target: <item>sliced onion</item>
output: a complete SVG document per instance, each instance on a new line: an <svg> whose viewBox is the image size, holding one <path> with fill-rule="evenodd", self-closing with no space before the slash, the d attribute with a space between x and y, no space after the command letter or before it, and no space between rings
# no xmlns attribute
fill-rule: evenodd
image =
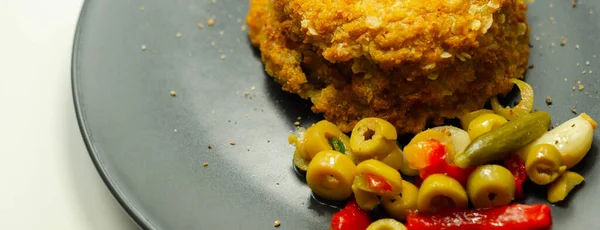
<svg viewBox="0 0 600 230"><path fill-rule="evenodd" d="M494 97L491 101L492 108L496 114L500 115L504 117L508 120L514 120L531 112L533 108L534 100L534 94L533 90L531 86L525 82L514 78L513 77L510 81L516 85L520 89L521 95L521 99L519 103L515 107L511 108L510 106L502 107L499 102L497 97Z"/></svg>

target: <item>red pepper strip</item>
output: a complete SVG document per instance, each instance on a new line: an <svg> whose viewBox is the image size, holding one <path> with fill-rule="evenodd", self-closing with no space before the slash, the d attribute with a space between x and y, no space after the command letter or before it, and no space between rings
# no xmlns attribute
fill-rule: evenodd
<svg viewBox="0 0 600 230"><path fill-rule="evenodd" d="M371 174L364 174L365 179L368 183L370 187L377 190L390 191L392 190L392 188L390 184L383 178L379 176Z"/></svg>
<svg viewBox="0 0 600 230"><path fill-rule="evenodd" d="M448 163L446 160L447 154L445 146L438 141L432 140L427 143L431 146L429 152L429 157L427 161L429 166L419 170L420 178L421 180L416 183L419 184L429 176L435 174L442 174L446 175L455 179L459 182L464 186L466 185L468 178L471 173L477 167L471 167L463 169L453 164Z"/></svg>
<svg viewBox="0 0 600 230"><path fill-rule="evenodd" d="M515 179L515 197L518 199L523 199L525 195L523 189L522 184L526 181L527 177L525 165L522 159L517 155L512 155L504 160L504 164L507 169L512 173Z"/></svg>
<svg viewBox="0 0 600 230"><path fill-rule="evenodd" d="M453 164L444 163L443 165L430 166L419 171L420 176L423 181L429 176L435 174L442 174L446 175L455 179L459 182L464 186L466 185L469 176L477 167L471 167L463 169Z"/></svg>
<svg viewBox="0 0 600 230"><path fill-rule="evenodd" d="M484 209L457 211L445 211L441 213L429 215L417 214L412 214L407 217L407 228L413 230L436 230L440 229L451 230L527 230L533 229L537 230L548 229L552 226L551 210L549 206L544 204L529 205L519 204L512 204L514 205L500 207L491 209Z"/></svg>
<svg viewBox="0 0 600 230"><path fill-rule="evenodd" d="M447 164L446 167L446 171L445 173L446 175L455 179L464 186L466 186L469 176L477 167L469 167L465 169L459 167L453 164Z"/></svg>
<svg viewBox="0 0 600 230"><path fill-rule="evenodd" d="M428 165L424 168L419 170L420 179L424 180L429 176L435 174L441 174L445 173L447 164L446 159L446 150L445 146L436 140L431 140L427 142L428 144L428 154L425 156L429 158L426 161Z"/></svg>
<svg viewBox="0 0 600 230"><path fill-rule="evenodd" d="M364 230L370 225L371 221L368 215L365 211L361 210L357 204L354 200L350 200L346 205L345 208L333 215L331 222L330 230Z"/></svg>
<svg viewBox="0 0 600 230"><path fill-rule="evenodd" d="M446 164L446 160L447 154L446 147L440 142L436 140L431 140L427 142L428 144L428 154L427 165L430 166L434 166L439 165Z"/></svg>

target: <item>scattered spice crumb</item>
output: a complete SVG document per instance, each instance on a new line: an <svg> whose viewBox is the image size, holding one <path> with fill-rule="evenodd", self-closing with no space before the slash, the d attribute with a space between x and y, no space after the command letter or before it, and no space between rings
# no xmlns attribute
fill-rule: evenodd
<svg viewBox="0 0 600 230"><path fill-rule="evenodd" d="M176 96L176 92L173 90L171 90L170 93L171 96L174 97Z"/></svg>
<svg viewBox="0 0 600 230"><path fill-rule="evenodd" d="M247 27L246 25L242 25L241 27L241 31L246 31Z"/></svg>
<svg viewBox="0 0 600 230"><path fill-rule="evenodd" d="M205 26L201 23L197 23L197 27L200 29L203 29L204 27Z"/></svg>
<svg viewBox="0 0 600 230"><path fill-rule="evenodd" d="M212 145L210 145L209 144L208 149L213 149Z"/></svg>
<svg viewBox="0 0 600 230"><path fill-rule="evenodd" d="M221 55L220 57L223 61L226 57L225 55Z"/></svg>
<svg viewBox="0 0 600 230"><path fill-rule="evenodd" d="M177 133L179 131L176 129L174 129L174 133Z"/></svg>
<svg viewBox="0 0 600 230"><path fill-rule="evenodd" d="M215 24L215 20L213 18L209 18L211 19L208 19L207 23L209 26L213 26Z"/></svg>
<svg viewBox="0 0 600 230"><path fill-rule="evenodd" d="M276 185L280 185L278 181L276 184Z"/></svg>
<svg viewBox="0 0 600 230"><path fill-rule="evenodd" d="M176 35L176 37L181 37L182 35L182 33L181 32L177 32Z"/></svg>
<svg viewBox="0 0 600 230"><path fill-rule="evenodd" d="M553 101L552 103L552 97L548 96L549 97L546 97L545 101L547 105L552 105Z"/></svg>
<svg viewBox="0 0 600 230"><path fill-rule="evenodd" d="M577 0L571 0L572 6L572 7L576 7L577 3Z"/></svg>
<svg viewBox="0 0 600 230"><path fill-rule="evenodd" d="M281 221L279 220L275 220L274 223L274 227L279 227L281 225Z"/></svg>
<svg viewBox="0 0 600 230"><path fill-rule="evenodd" d="M565 46L567 42L567 41L566 37L562 36L560 45L563 46Z"/></svg>
<svg viewBox="0 0 600 230"><path fill-rule="evenodd" d="M145 7L143 6L144 5L140 6L139 10L143 12L145 11Z"/></svg>
<svg viewBox="0 0 600 230"><path fill-rule="evenodd" d="M208 162L204 162L203 166L206 167L208 166Z"/></svg>
<svg viewBox="0 0 600 230"><path fill-rule="evenodd" d="M572 106L571 111L573 114L577 114L577 111L575 107L573 107Z"/></svg>
<svg viewBox="0 0 600 230"><path fill-rule="evenodd" d="M586 65L589 66L590 66L590 61L586 61Z"/></svg>
<svg viewBox="0 0 600 230"><path fill-rule="evenodd" d="M299 123L301 122L298 121L294 122L295 127L296 126L299 126L301 124Z"/></svg>
<svg viewBox="0 0 600 230"><path fill-rule="evenodd" d="M236 145L236 142L232 141L231 140L230 145Z"/></svg>
<svg viewBox="0 0 600 230"><path fill-rule="evenodd" d="M538 112L539 110L539 108L535 108L534 111L534 112Z"/></svg>
<svg viewBox="0 0 600 230"><path fill-rule="evenodd" d="M301 120L303 118L299 116L298 115L297 120Z"/></svg>
<svg viewBox="0 0 600 230"><path fill-rule="evenodd" d="M250 93L248 92L244 92L244 96L246 97L249 96Z"/></svg>
<svg viewBox="0 0 600 230"><path fill-rule="evenodd" d="M576 87L574 85L572 88L572 91L575 91L576 89Z"/></svg>
<svg viewBox="0 0 600 230"><path fill-rule="evenodd" d="M211 0L211 1L213 4L216 3L216 0Z"/></svg>
<svg viewBox="0 0 600 230"><path fill-rule="evenodd" d="M270 143L270 140L267 140L267 143Z"/></svg>
<svg viewBox="0 0 600 230"><path fill-rule="evenodd" d="M584 85L580 82L582 81L577 81L577 83L579 91L582 91L584 89Z"/></svg>
<svg viewBox="0 0 600 230"><path fill-rule="evenodd" d="M572 124L571 127L575 127L575 124Z"/></svg>
<svg viewBox="0 0 600 230"><path fill-rule="evenodd" d="M251 89L253 91L257 88L254 86L252 86Z"/></svg>
<svg viewBox="0 0 600 230"><path fill-rule="evenodd" d="M145 51L147 47L145 46L147 45L143 44L141 46L141 50L144 51Z"/></svg>
<svg viewBox="0 0 600 230"><path fill-rule="evenodd" d="M241 18L237 18L237 22L240 23L242 22L242 19Z"/></svg>
<svg viewBox="0 0 600 230"><path fill-rule="evenodd" d="M588 72L585 70L584 70L582 71L582 75L584 75Z"/></svg>
<svg viewBox="0 0 600 230"><path fill-rule="evenodd" d="M576 63L576 66L580 66L580 63Z"/></svg>
<svg viewBox="0 0 600 230"><path fill-rule="evenodd" d="M224 31L221 30L219 33L221 36L224 35Z"/></svg>
<svg viewBox="0 0 600 230"><path fill-rule="evenodd" d="M579 44L576 44L575 47L578 51L580 48Z"/></svg>
<svg viewBox="0 0 600 230"><path fill-rule="evenodd" d="M533 63L532 65L531 63L528 67L529 69L533 69L534 67Z"/></svg>
<svg viewBox="0 0 600 230"><path fill-rule="evenodd" d="M250 151L250 146L247 146L247 151Z"/></svg>

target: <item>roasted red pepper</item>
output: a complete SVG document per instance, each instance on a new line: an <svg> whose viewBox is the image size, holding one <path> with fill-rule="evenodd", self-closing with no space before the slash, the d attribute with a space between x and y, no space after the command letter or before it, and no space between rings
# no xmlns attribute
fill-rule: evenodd
<svg viewBox="0 0 600 230"><path fill-rule="evenodd" d="M393 190L392 189L391 185L383 178L379 176L370 174L365 174L364 176L370 187L378 190L389 191Z"/></svg>
<svg viewBox="0 0 600 230"><path fill-rule="evenodd" d="M407 217L407 228L413 230L436 230L441 229L454 230L535 230L550 229L552 223L551 210L549 206L544 204L529 205L518 204L490 209L467 210L459 211L445 211L441 213L429 215L419 214L412 214Z"/></svg>
<svg viewBox="0 0 600 230"><path fill-rule="evenodd" d="M333 215L331 222L330 230L364 230L370 225L371 221L368 215L365 211L361 210L355 201L351 200L346 204L345 208Z"/></svg>
<svg viewBox="0 0 600 230"><path fill-rule="evenodd" d="M429 163L427 167L419 170L420 179L425 180L429 176L435 174L444 174L455 179L459 182L464 186L466 183L470 174L476 167L471 167L464 169L457 166L446 161L447 154L444 146L440 142L434 141L432 142L440 145L434 148L433 154L430 154L428 161Z"/></svg>
<svg viewBox="0 0 600 230"><path fill-rule="evenodd" d="M445 163L444 164L435 166L430 166L426 168L419 171L420 177L423 181L429 176L435 174L443 174L453 178L462 184L463 186L466 185L469 175L473 172L476 167L471 167L463 169L453 164Z"/></svg>
<svg viewBox="0 0 600 230"><path fill-rule="evenodd" d="M515 196L517 199L521 199L525 196L522 185L526 180L527 179L527 175L525 165L522 159L517 155L512 155L504 160L504 164L507 169L512 173L515 179Z"/></svg>
<svg viewBox="0 0 600 230"><path fill-rule="evenodd" d="M441 142L437 140L431 139L432 140L420 141L413 143L411 142L409 145L405 146L404 151L409 166L414 169L422 169L426 167L437 165L445 162L446 158L446 148Z"/></svg>
<svg viewBox="0 0 600 230"><path fill-rule="evenodd" d="M447 164L446 166L446 170L445 174L455 179L459 182L465 187L470 174L477 168L475 167L469 167L464 169L457 166L453 164Z"/></svg>
<svg viewBox="0 0 600 230"><path fill-rule="evenodd" d="M429 152L427 162L430 167L433 166L444 164L446 163L446 158L447 154L446 147L440 142L436 140L431 140L425 143L429 144L428 145Z"/></svg>

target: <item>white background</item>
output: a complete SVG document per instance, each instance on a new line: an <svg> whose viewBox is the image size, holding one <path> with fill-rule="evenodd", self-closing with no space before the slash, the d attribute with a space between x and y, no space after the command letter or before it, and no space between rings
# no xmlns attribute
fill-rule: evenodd
<svg viewBox="0 0 600 230"><path fill-rule="evenodd" d="M0 0L0 229L40 229L81 230L92 229L105 230L138 229L121 208L100 178L89 157L79 132L73 107L70 83L70 70L71 48L77 21L83 0Z"/></svg>

